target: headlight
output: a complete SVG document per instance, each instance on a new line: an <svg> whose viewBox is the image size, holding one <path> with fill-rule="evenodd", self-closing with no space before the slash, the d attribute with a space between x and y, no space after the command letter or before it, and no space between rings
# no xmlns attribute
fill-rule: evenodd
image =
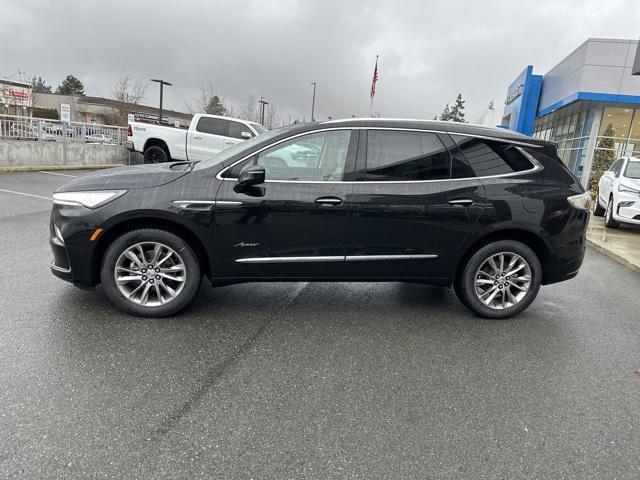
<svg viewBox="0 0 640 480"><path fill-rule="evenodd" d="M575 208L583 210L589 210L592 201L591 197L589 193L586 192L584 193L567 197L569 204Z"/></svg>
<svg viewBox="0 0 640 480"><path fill-rule="evenodd" d="M58 205L75 206L83 206L92 209L102 206L112 201L126 193L126 190L103 190L99 191L89 191L71 192L53 193L53 203Z"/></svg>
<svg viewBox="0 0 640 480"><path fill-rule="evenodd" d="M621 183L618 186L618 190L619 192L623 192L639 194L640 192L640 190L628 186Z"/></svg>

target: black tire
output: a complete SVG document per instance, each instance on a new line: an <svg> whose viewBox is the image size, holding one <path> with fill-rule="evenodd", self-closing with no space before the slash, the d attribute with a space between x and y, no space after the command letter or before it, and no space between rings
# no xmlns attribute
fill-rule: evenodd
<svg viewBox="0 0 640 480"><path fill-rule="evenodd" d="M152 146L147 148L144 152L144 163L149 164L162 163L170 161L170 157L168 152L163 148L159 146Z"/></svg>
<svg viewBox="0 0 640 480"><path fill-rule="evenodd" d="M613 196L610 196L606 209L605 214L605 227L615 229L619 228L619 223L613 219L613 212L614 204Z"/></svg>
<svg viewBox="0 0 640 480"><path fill-rule="evenodd" d="M533 250L523 243L512 240L500 240L481 247L470 256L463 267L454 283L454 289L458 297L463 304L478 316L491 319L504 319L512 317L523 311L531 304L538 294L542 278L542 267L539 259ZM475 286L475 281L478 270L487 259L499 253L515 253L526 261L531 272L531 278L529 288L523 298L517 303L502 309L496 309L484 304L477 296Z"/></svg>
<svg viewBox="0 0 640 480"><path fill-rule="evenodd" d="M108 248L103 259L100 275L104 290L107 296L112 303L129 314L146 317L164 317L176 314L188 305L198 292L201 282L202 275L198 259L190 245L178 236L167 231L156 229L140 229L127 232L116 239ZM173 250L184 265L184 277L183 285L175 297L166 303L154 306L148 306L136 303L128 299L116 284L115 271L118 260L125 251L132 246L145 242L153 242L161 244Z"/></svg>
<svg viewBox="0 0 640 480"><path fill-rule="evenodd" d="M594 216L596 216L600 217L604 216L605 210L605 208L600 205L599 197L599 189L596 193L596 196L594 202L594 208L593 212Z"/></svg>

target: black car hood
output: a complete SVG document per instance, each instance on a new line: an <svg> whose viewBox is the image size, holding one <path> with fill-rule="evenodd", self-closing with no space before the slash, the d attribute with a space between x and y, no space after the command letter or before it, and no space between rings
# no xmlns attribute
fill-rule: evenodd
<svg viewBox="0 0 640 480"><path fill-rule="evenodd" d="M182 163L168 163L132 166L101 170L75 179L57 190L59 192L125 189L136 189L160 186L179 179L191 171L189 164Z"/></svg>

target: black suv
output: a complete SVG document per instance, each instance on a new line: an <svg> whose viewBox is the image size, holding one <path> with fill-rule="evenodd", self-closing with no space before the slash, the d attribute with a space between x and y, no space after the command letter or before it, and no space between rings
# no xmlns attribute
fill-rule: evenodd
<svg viewBox="0 0 640 480"><path fill-rule="evenodd" d="M506 318L523 311L534 299L540 286L574 278L583 260L590 197L557 157L555 145L505 130L445 122L407 120L351 119L287 127L257 136L201 162L180 162L128 167L98 172L77 179L55 192L51 221L52 273L83 288L101 284L111 301L130 314L157 317L175 314L194 298L205 274L215 286L250 281L404 281L453 286L461 302L481 317Z"/></svg>

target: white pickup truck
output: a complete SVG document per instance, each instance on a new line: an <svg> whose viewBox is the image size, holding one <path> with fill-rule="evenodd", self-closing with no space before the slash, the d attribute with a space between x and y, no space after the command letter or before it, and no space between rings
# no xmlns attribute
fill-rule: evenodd
<svg viewBox="0 0 640 480"><path fill-rule="evenodd" d="M198 161L208 159L213 155L235 144L258 135L267 131L265 127L257 123L234 118L203 114L196 114L192 119L188 130L139 122L131 122L128 126L127 148L131 151L143 153L145 163L157 163L178 160Z"/></svg>

